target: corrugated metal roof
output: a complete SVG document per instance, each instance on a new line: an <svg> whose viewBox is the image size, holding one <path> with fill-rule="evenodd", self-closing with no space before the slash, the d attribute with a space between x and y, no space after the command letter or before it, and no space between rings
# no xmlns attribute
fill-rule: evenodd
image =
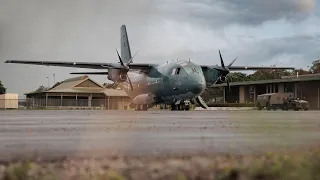
<svg viewBox="0 0 320 180"><path fill-rule="evenodd" d="M62 82L58 85L46 91L42 92L36 92L26 93L28 94L47 93L96 93L105 94L106 96L115 97L128 97L128 96L124 91L120 89L104 88L103 86L96 82L92 80L87 76L82 76L78 77L67 79ZM97 84L97 87L75 87L78 85L88 80L91 81L96 84Z"/></svg>
<svg viewBox="0 0 320 180"><path fill-rule="evenodd" d="M63 81L59 84L52 88L46 91L42 92L38 92L34 91L29 93L25 93L28 94L45 93L46 92L50 93L57 92L62 93L64 92L69 93L67 92L76 93L101 93L101 89L102 91L104 87L98 83L94 81L87 76L80 76L78 77L67 79ZM74 87L88 80L91 81L97 85L97 87Z"/></svg>
<svg viewBox="0 0 320 180"><path fill-rule="evenodd" d="M77 85L87 80L88 79L83 79L79 80L66 82L64 82L57 86L45 92L48 92L61 89L69 89L73 88Z"/></svg>
<svg viewBox="0 0 320 180"><path fill-rule="evenodd" d="M97 85L97 89L98 87L99 89L103 88L103 86L89 78L88 76L79 76L81 77L77 77L64 80L63 82L55 87L52 88L45 92L57 91L56 90L69 89L76 88L74 87L86 81L90 81ZM89 87L91 88L86 88L89 89L96 89L93 87Z"/></svg>
<svg viewBox="0 0 320 180"><path fill-rule="evenodd" d="M84 89L76 88L72 88L70 89L55 89L44 92L47 93L45 92L50 93L102 93L102 90L100 89L96 89L88 88Z"/></svg>
<svg viewBox="0 0 320 180"><path fill-rule="evenodd" d="M232 86L249 85L263 84L278 83L293 82L310 81L320 80L320 75L315 75L311 76L298 76L298 79L297 77L278 79L267 80L255 81L251 81L237 82L233 82L229 83L231 87ZM221 83L223 84L218 84L212 86L214 87L223 87L228 85L225 83Z"/></svg>

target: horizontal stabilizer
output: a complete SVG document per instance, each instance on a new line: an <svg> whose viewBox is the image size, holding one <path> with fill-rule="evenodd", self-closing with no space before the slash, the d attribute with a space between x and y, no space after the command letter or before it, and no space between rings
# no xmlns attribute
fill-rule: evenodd
<svg viewBox="0 0 320 180"><path fill-rule="evenodd" d="M69 74L84 74L97 75L106 75L109 73L107 72L74 72Z"/></svg>

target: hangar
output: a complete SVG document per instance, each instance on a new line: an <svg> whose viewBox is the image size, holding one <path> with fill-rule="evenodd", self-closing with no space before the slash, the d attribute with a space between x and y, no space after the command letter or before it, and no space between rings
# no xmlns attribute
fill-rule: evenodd
<svg viewBox="0 0 320 180"><path fill-rule="evenodd" d="M107 88L91 79L87 76L81 76L79 77L71 78L55 84L54 86L46 90L42 91L36 91L25 94L27 98L26 106L31 108L34 107L60 107L87 108L118 109L120 110L127 109L130 102L130 99L124 91L120 89Z"/></svg>
<svg viewBox="0 0 320 180"><path fill-rule="evenodd" d="M320 74L316 74L298 75L293 76L284 76L279 79L275 79L258 81L254 81L234 82L230 83L231 91L228 95L227 85L226 83L214 85L212 88L223 87L223 102L234 103L255 103L257 95L266 93L283 92L290 92L294 93L296 97L306 100L309 102L310 109L320 109Z"/></svg>

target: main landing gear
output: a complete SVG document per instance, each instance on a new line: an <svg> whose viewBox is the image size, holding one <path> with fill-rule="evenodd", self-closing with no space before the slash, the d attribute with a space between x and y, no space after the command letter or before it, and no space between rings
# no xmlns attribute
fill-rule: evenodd
<svg viewBox="0 0 320 180"><path fill-rule="evenodd" d="M188 101L180 101L180 103L178 104L172 104L171 107L171 111L177 111L175 110L185 111L189 111L190 109L190 102Z"/></svg>
<svg viewBox="0 0 320 180"><path fill-rule="evenodd" d="M148 105L136 105L135 110L136 111L147 111L148 109Z"/></svg>

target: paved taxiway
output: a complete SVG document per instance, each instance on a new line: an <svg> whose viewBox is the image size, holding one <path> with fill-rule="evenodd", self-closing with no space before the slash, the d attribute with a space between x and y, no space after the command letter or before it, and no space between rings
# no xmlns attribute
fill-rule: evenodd
<svg viewBox="0 0 320 180"><path fill-rule="evenodd" d="M265 151L270 149L304 147L318 145L320 141L320 111L295 112L291 111L233 111L193 111L187 112L153 111L142 112L128 111L91 111L41 110L13 111L0 111L0 160L8 160L12 158L22 157L26 158L36 154L46 158L68 156L91 156L108 155L112 153L143 155L187 154L210 153L221 153L225 152L236 153L247 153Z"/></svg>

